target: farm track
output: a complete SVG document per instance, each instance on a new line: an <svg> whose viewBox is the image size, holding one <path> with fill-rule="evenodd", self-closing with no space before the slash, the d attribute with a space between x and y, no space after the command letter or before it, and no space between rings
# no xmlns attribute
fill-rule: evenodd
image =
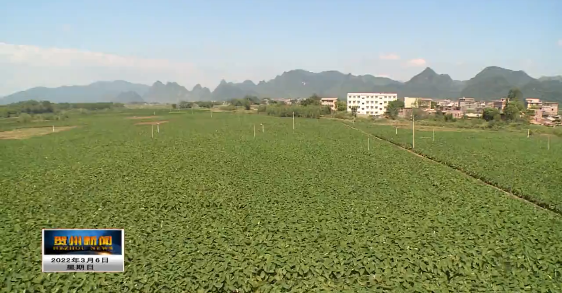
<svg viewBox="0 0 562 293"><path fill-rule="evenodd" d="M433 158L422 153L416 151L410 148L405 147L398 143L377 135L369 133L365 131L352 126L345 122L341 122L345 125L352 129L360 132L364 134L382 141L389 143L418 157L428 160L432 162L440 165L445 166L456 171L481 183L502 192L507 195L515 199L522 201L535 207L539 209L545 210L553 213L559 216L562 216L562 212L556 209L549 206L545 203L536 202L531 198L527 196L515 194L508 190L490 182L484 178L479 177L471 174L467 172L460 168L438 159Z"/></svg>

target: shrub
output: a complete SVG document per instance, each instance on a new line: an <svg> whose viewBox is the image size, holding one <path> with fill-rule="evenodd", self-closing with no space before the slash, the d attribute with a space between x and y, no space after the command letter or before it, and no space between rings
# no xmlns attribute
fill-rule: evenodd
<svg viewBox="0 0 562 293"><path fill-rule="evenodd" d="M345 112L337 112L334 117L338 119L350 119L351 117L351 115L349 113Z"/></svg>
<svg viewBox="0 0 562 293"><path fill-rule="evenodd" d="M32 121L32 116L29 114L25 113L21 113L19 117L18 118L18 122L22 123L26 123Z"/></svg>
<svg viewBox="0 0 562 293"><path fill-rule="evenodd" d="M42 114L43 117L41 117L45 120L55 120L56 116L51 113L46 113L48 114Z"/></svg>
<svg viewBox="0 0 562 293"><path fill-rule="evenodd" d="M234 111L238 108L236 106L230 105L225 105L227 106L222 106L218 109L225 111Z"/></svg>

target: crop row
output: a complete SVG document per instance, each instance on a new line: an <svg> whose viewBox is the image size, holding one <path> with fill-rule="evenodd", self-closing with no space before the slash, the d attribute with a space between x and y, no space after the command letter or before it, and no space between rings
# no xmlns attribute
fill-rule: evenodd
<svg viewBox="0 0 562 293"><path fill-rule="evenodd" d="M440 165L425 161L385 143L371 140L368 152L366 136L335 121L299 119L293 132L292 120L265 116L218 113L211 118L208 114L175 115L152 140L149 126L137 126L122 117L92 118L88 126L63 133L22 141L0 142L2 167L0 218L2 222L0 249L0 286L6 292L24 291L93 290L120 292L285 292L340 291L469 292L482 291L515 292L519 291L554 292L562 290L562 221L558 215L535 208ZM122 274L41 274L41 228L60 228L123 227L126 234L126 271ZM254 139L253 125L258 129Z"/></svg>

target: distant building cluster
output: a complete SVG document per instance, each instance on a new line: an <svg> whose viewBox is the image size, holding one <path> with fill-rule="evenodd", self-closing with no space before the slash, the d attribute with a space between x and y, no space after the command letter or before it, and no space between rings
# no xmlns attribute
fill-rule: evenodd
<svg viewBox="0 0 562 293"><path fill-rule="evenodd" d="M467 97L462 97L455 101L448 99L436 99L416 97L404 97L404 109L400 112L400 116L406 116L411 114L412 109L418 108L428 113L434 113L438 110L445 114L449 114L454 118L460 118L464 117L471 118L481 118L484 108L494 108L499 110L500 112L504 110L507 104L507 98L502 98L497 100L487 101L477 101L473 98ZM526 98L527 108L534 110L534 115L531 122L536 124L549 125L554 125L556 121L560 121L560 116L558 113L558 103L554 102L544 102L536 98Z"/></svg>

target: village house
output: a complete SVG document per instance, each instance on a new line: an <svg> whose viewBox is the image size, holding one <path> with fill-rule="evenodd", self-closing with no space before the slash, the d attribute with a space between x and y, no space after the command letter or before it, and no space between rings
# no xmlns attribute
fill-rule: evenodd
<svg viewBox="0 0 562 293"><path fill-rule="evenodd" d="M413 108L421 108L430 109L431 107L431 102L434 100L430 98L410 97L405 97L404 100L404 108L408 109Z"/></svg>
<svg viewBox="0 0 562 293"><path fill-rule="evenodd" d="M526 99L527 109L540 109L542 105L542 103L540 99L536 98L528 98Z"/></svg>
<svg viewBox="0 0 562 293"><path fill-rule="evenodd" d="M477 110L482 110L487 107L487 103L484 101L480 101L482 102L477 102Z"/></svg>
<svg viewBox="0 0 562 293"><path fill-rule="evenodd" d="M453 118L458 119L463 118L464 114L464 112L460 110L447 110L442 112L444 113L442 114L448 115L446 114L451 114Z"/></svg>
<svg viewBox="0 0 562 293"><path fill-rule="evenodd" d="M337 104L338 98L321 98L321 104L324 106L328 106L330 107L332 111L337 111Z"/></svg>
<svg viewBox="0 0 562 293"><path fill-rule="evenodd" d="M543 110L543 115L553 116L558 115L558 103L554 102L543 102L541 108L542 112Z"/></svg>
<svg viewBox="0 0 562 293"><path fill-rule="evenodd" d="M402 108L399 110L398 117L403 118L411 117L413 110L412 108Z"/></svg>
<svg viewBox="0 0 562 293"><path fill-rule="evenodd" d="M534 114L531 118L529 122L532 124L542 124L543 120L543 111L539 109L533 109L534 113Z"/></svg>
<svg viewBox="0 0 562 293"><path fill-rule="evenodd" d="M439 104L442 110L446 111L451 110L457 110L457 108L458 102L456 102L449 100L445 100L444 102Z"/></svg>
<svg viewBox="0 0 562 293"><path fill-rule="evenodd" d="M476 112L478 104L475 100L476 99L472 98L462 97L463 98L459 98L457 108L463 112Z"/></svg>
<svg viewBox="0 0 562 293"><path fill-rule="evenodd" d="M448 105L452 103L453 102L449 99L434 99L433 102L435 102L437 106L442 108L447 106Z"/></svg>
<svg viewBox="0 0 562 293"><path fill-rule="evenodd" d="M535 110L535 113L540 112L542 116L554 116L558 115L558 103L554 102L544 102L537 98L528 98L526 99L525 100L527 105L527 109L531 109ZM536 111L539 110L541 111Z"/></svg>
<svg viewBox="0 0 562 293"><path fill-rule="evenodd" d="M507 104L507 100L506 98L502 98L498 100L495 100L491 101L491 108L495 108L501 111L503 111L503 110Z"/></svg>

